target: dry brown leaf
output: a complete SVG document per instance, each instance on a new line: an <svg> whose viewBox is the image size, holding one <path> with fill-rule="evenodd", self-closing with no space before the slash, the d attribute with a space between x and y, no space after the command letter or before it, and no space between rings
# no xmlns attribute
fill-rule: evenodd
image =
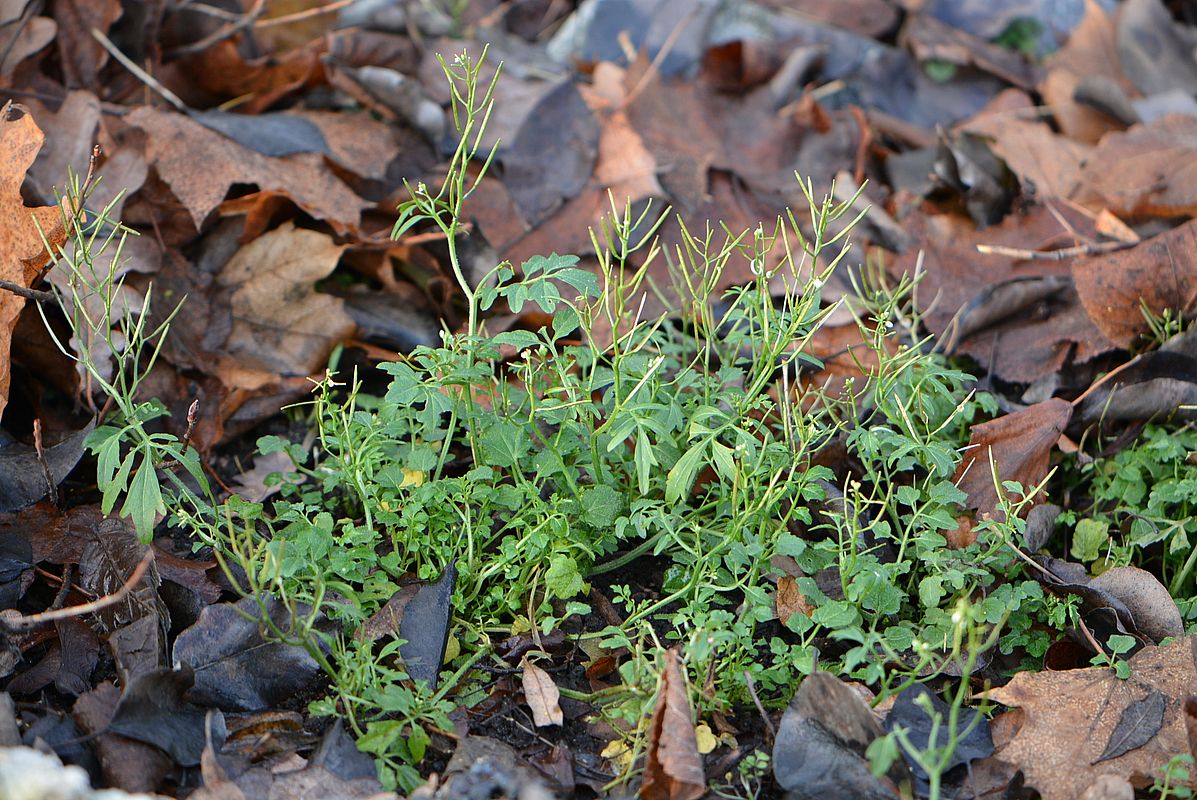
<svg viewBox="0 0 1197 800"><path fill-rule="evenodd" d="M21 106L7 105L0 117L0 278L28 288L50 258L43 244L42 232L51 244L57 246L66 239L62 216L57 207L26 208L20 192L26 172L33 163L44 141L44 136L30 115ZM0 290L0 417L7 404L10 378L10 348L12 332L26 300L8 291Z"/></svg>
<svg viewBox="0 0 1197 800"><path fill-rule="evenodd" d="M1122 681L1107 667L1016 674L1008 685L987 692L988 699L1019 708L1024 722L1011 739L996 751L994 756L1022 768L1028 785L1038 789L1044 800L1074 800L1103 775L1122 777L1141 787L1149 784L1173 755L1190 751L1181 707L1196 680L1191 637L1177 640L1165 648L1147 646L1130 659L1131 677ZM1154 691L1162 693L1166 701L1162 728L1145 743L1118 756L1099 761L1125 712L1133 703L1140 702Z"/></svg>
<svg viewBox="0 0 1197 800"><path fill-rule="evenodd" d="M564 721L563 712L559 705L560 691L551 677L546 671L534 664L525 656L521 662L523 688L526 701L532 713L534 724L538 727L553 725L562 725Z"/></svg>
<svg viewBox="0 0 1197 800"><path fill-rule="evenodd" d="M813 613L814 607L805 597L797 586L796 579L788 575L783 575L778 578L774 602L776 614L779 622L785 625L793 614L797 613L809 616Z"/></svg>
<svg viewBox="0 0 1197 800"><path fill-rule="evenodd" d="M1171 114L1104 137L1092 153L1082 173L1083 189L1077 199L1104 207L1123 217L1161 216L1197 216L1197 119L1186 115Z"/></svg>
<svg viewBox="0 0 1197 800"><path fill-rule="evenodd" d="M1123 129L1119 122L1091 107L1074 102L1074 93L1082 77L1108 79L1131 95L1136 90L1121 70L1113 19L1096 0L1086 0L1084 17L1063 46L1045 60L1047 75L1038 88L1063 133L1071 139L1092 144L1097 142L1109 131Z"/></svg>
<svg viewBox="0 0 1197 800"><path fill-rule="evenodd" d="M1197 309L1197 221L1190 221L1180 226L1129 249L1110 253L1075 263L1072 268L1076 288L1085 309L1095 325L1108 339L1122 347L1128 347L1139 342L1139 336L1149 330L1141 309L1141 303L1157 314L1170 310L1188 320Z"/></svg>
<svg viewBox="0 0 1197 800"><path fill-rule="evenodd" d="M27 17L29 2L21 0L9 0L0 7L0 40L6 43L0 63L0 85L8 86L13 72L22 61L39 51L54 40L58 32L58 25L52 18L39 16Z"/></svg>
<svg viewBox="0 0 1197 800"><path fill-rule="evenodd" d="M289 222L241 247L217 277L218 284L231 290L232 329L224 349L244 367L284 375L310 375L320 370L336 343L352 335L357 326L344 310L342 299L315 291L314 282L332 273L344 249L325 234L295 227Z"/></svg>
<svg viewBox="0 0 1197 800"><path fill-rule="evenodd" d="M1052 398L1027 408L972 427L969 446L953 480L969 495L968 505L982 516L996 512L998 499L990 463L991 455L1000 481L1014 480L1029 490L1045 478L1048 472L1051 450L1072 415L1072 405L1059 398Z"/></svg>
<svg viewBox="0 0 1197 800"><path fill-rule="evenodd" d="M1080 183L1080 171L1091 150L1089 146L1066 138L1052 131L1046 123L1020 116L1021 107L990 114L981 114L963 126L964 130L990 137L992 151L1002 159L1019 178L1026 192L1033 191L1041 197L1071 197ZM1018 96L1027 113L1035 113L1029 98L1016 90L1008 90L1002 94Z"/></svg>
<svg viewBox="0 0 1197 800"><path fill-rule="evenodd" d="M283 193L313 217L325 221L341 235L357 229L362 210L373 205L355 194L339 180L319 153L300 153L284 157L263 156L181 114L142 106L127 115L127 122L147 132L146 156L176 197L187 209L197 230L201 228L206 218L223 201L233 184L257 184L261 189Z"/></svg>
<svg viewBox="0 0 1197 800"><path fill-rule="evenodd" d="M969 219L949 214L929 215L911 213L902 223L916 243L895 261L894 272L913 274L921 256L925 273L917 295L925 309L928 328L938 336L948 329L957 312L987 287L1013 278L1068 274L1068 262L1022 260L1006 256L978 253L976 245L985 244L1030 250L1051 250L1080 243L1062 226L1057 214L1082 237L1093 238L1092 221L1066 207L1041 205L1008 216L998 225L979 230ZM966 338L956 349L991 367L994 373L1010 381L1028 383L1060 369L1070 352L1074 361L1082 363L1114 348L1089 319L1070 287L1043 304L1042 310L1031 309L1006 322L995 324Z"/></svg>
<svg viewBox="0 0 1197 800"><path fill-rule="evenodd" d="M679 648L675 647L665 652L664 666L659 693L648 733L647 761L640 796L643 800L696 800L705 794L706 783L688 696L685 678L681 666Z"/></svg>

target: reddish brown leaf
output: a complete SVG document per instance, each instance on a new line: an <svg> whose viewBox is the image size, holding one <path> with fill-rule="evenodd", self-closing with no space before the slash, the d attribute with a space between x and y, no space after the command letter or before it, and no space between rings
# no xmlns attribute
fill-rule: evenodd
<svg viewBox="0 0 1197 800"><path fill-rule="evenodd" d="M43 233L52 246L60 244L66 239L60 210L54 207L26 208L20 193L25 174L33 163L44 141L43 133L23 107L8 104L0 114L0 278L28 288L50 258L43 244ZM10 377L10 346L12 333L26 299L5 290L0 290L0 417L7 403Z"/></svg>
<svg viewBox="0 0 1197 800"><path fill-rule="evenodd" d="M982 515L994 513L997 507L997 493L990 464L991 456L1000 481L1017 480L1026 490L1036 485L1048 474L1051 449L1072 416L1072 405L1060 398L1052 398L1022 410L972 427L969 446L954 478L957 485L969 495L968 505Z"/></svg>
<svg viewBox="0 0 1197 800"><path fill-rule="evenodd" d="M534 722L537 727L543 727L551 725L562 725L564 720L563 713L559 705L560 691L548 673L533 663L525 656L521 664L523 672L522 682L526 702L531 710Z"/></svg>
<svg viewBox="0 0 1197 800"><path fill-rule="evenodd" d="M681 666L679 648L674 647L665 653L665 664L656 705L648 733L647 763L640 796L645 800L696 800L705 794L706 786L701 754L700 756L685 679Z"/></svg>
<svg viewBox="0 0 1197 800"><path fill-rule="evenodd" d="M1157 314L1170 310L1188 320L1197 309L1197 220L1189 222L1128 249L1074 263L1072 270L1078 294L1089 316L1097 328L1109 339L1123 348L1140 343L1140 334L1149 331L1140 304ZM1193 149L1193 166L1197 171L1197 149ZM1197 126L1192 131L1197 136Z"/></svg>
<svg viewBox="0 0 1197 800"><path fill-rule="evenodd" d="M778 578L777 587L775 595L775 610L779 623L786 624L792 615L796 613L810 616L815 607L807 600L798 587L795 578L788 575L784 575Z"/></svg>

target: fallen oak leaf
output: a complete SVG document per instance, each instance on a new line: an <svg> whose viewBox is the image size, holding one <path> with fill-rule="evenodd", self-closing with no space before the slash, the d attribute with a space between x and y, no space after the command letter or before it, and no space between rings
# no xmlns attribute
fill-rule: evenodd
<svg viewBox="0 0 1197 800"><path fill-rule="evenodd" d="M1192 637L1185 637L1165 647L1147 646L1130 658L1131 677L1123 681L1110 668L1092 668L1017 674L1006 686L986 691L985 698L1020 709L1022 723L1015 734L997 749L994 756L1023 770L1028 784L1038 790L1044 800L1074 800L1104 774L1121 777L1141 786L1150 785L1151 779L1176 752L1188 752L1187 733L1180 709L1197 677L1192 656ZM1118 728L1130 707L1155 690L1165 698L1162 726L1139 746L1099 761L1101 756L1117 744Z"/></svg>
<svg viewBox="0 0 1197 800"><path fill-rule="evenodd" d="M32 208L26 207L20 193L26 173L33 163L44 141L43 133L23 107L8 102L0 111L0 236L0 279L21 288L30 288L50 259L46 244L55 247L65 242L66 234L63 215L57 207L47 206ZM25 298L10 291L0 290L0 417L7 403L10 378L10 347L12 333L25 303Z"/></svg>

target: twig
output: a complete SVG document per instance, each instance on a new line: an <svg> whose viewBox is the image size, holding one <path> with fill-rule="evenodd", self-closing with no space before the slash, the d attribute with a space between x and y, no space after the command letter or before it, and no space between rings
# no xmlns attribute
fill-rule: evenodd
<svg viewBox="0 0 1197 800"><path fill-rule="evenodd" d="M694 12L690 11L682 15L662 44L657 53L637 83L626 95L621 104L621 108L626 108L631 105L653 79L659 75L659 69L661 64L672 50L686 25L691 19Z"/></svg>
<svg viewBox="0 0 1197 800"><path fill-rule="evenodd" d="M255 0L254 6L250 9L239 19L232 21L213 33L193 43L172 49L168 54L171 59L199 53L220 42L231 38L251 26L265 11L265 0Z"/></svg>
<svg viewBox="0 0 1197 800"><path fill-rule="evenodd" d="M33 432L35 453L38 462L41 467L52 505L58 506L58 497L57 488L45 455L42 438L42 430L40 418L34 418L33 423Z"/></svg>
<svg viewBox="0 0 1197 800"><path fill-rule="evenodd" d="M51 610L31 615L23 615L12 609L0 611L0 627L13 631L63 619L94 613L121 601L143 577L154 556L152 547L147 547L146 553L126 581L116 592L87 603L55 610Z"/></svg>
<svg viewBox="0 0 1197 800"><path fill-rule="evenodd" d="M189 406L186 418L187 423L187 427L181 440L182 446L180 452L180 458L188 452L191 444L191 439L197 419L199 406L199 401L197 397ZM182 465L181 459L173 459L158 464L158 469L169 470L176 469Z"/></svg>
<svg viewBox="0 0 1197 800"><path fill-rule="evenodd" d="M771 741L776 738L776 730L761 702L755 689L754 681L750 671L745 670L744 675L749 693L765 725Z"/></svg>
<svg viewBox="0 0 1197 800"><path fill-rule="evenodd" d="M0 288L9 292L27 299L39 302L52 302L55 298L53 292L31 289L9 281L0 279Z"/></svg>
<svg viewBox="0 0 1197 800"><path fill-rule="evenodd" d="M94 26L90 32L95 39L104 47L107 52L147 86L153 89L179 111L186 113L188 109L185 103L176 95L160 83L117 48L106 35ZM260 4L265 0L259 0Z"/></svg>
<svg viewBox="0 0 1197 800"><path fill-rule="evenodd" d="M1100 243L1088 244L1048 251L1041 251L1007 247L1000 245L977 244L976 249L979 253L987 255L995 255L1024 260L1060 261L1079 256L1102 254L1114 252L1134 246L1136 243L1115 241Z"/></svg>
<svg viewBox="0 0 1197 800"><path fill-rule="evenodd" d="M356 0L336 0L325 5L272 18L256 20L251 26L255 29L261 29L283 25L334 12L353 4Z"/></svg>

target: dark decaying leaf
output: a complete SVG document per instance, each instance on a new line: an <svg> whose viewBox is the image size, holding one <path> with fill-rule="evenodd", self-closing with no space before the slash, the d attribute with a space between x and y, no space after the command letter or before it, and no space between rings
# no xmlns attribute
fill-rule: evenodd
<svg viewBox="0 0 1197 800"><path fill-rule="evenodd" d="M47 496L49 492L42 465L33 446L16 443L0 446L0 512L18 511ZM94 424L88 424L84 429L74 432L61 441L44 449L45 461L49 468L51 478L56 486L63 481L82 457L84 441L94 428Z"/></svg>
<svg viewBox="0 0 1197 800"><path fill-rule="evenodd" d="M1126 368L1094 388L1077 406L1076 417L1082 425L1088 426L1100 422L1106 424L1121 421L1171 418L1176 421L1191 420L1197 416L1197 359L1177 351L1157 351L1144 354Z"/></svg>
<svg viewBox="0 0 1197 800"><path fill-rule="evenodd" d="M1183 711L1185 727L1189 746L1189 753L1197 760L1197 696L1189 695L1184 699L1183 706ZM1193 641L1195 646L1197 646L1197 637Z"/></svg>
<svg viewBox="0 0 1197 800"><path fill-rule="evenodd" d="M32 569L33 565L32 547L28 538L22 535L15 534L0 534L0 608L13 608L23 594L22 577L26 571Z"/></svg>
<svg viewBox="0 0 1197 800"><path fill-rule="evenodd" d="M1159 732L1163 723L1167 700L1163 693L1154 689L1144 697L1131 703L1124 708L1116 726L1111 733L1104 750L1093 763L1097 763L1118 757L1147 743Z"/></svg>
<svg viewBox="0 0 1197 800"><path fill-rule="evenodd" d="M170 627L169 612L157 591L160 581L155 561L151 561L149 567L135 586L118 602L105 606L96 615L99 631L108 635L108 641L125 682L137 674L167 665L167 637ZM81 584L97 596L108 596L118 591L137 567L147 549L127 521L115 518L101 520L91 533L79 562Z"/></svg>
<svg viewBox="0 0 1197 800"><path fill-rule="evenodd" d="M55 686L59 691L72 696L78 696L90 689L92 674L98 664L100 644L99 639L89 625L77 618L60 619L55 623L62 649L62 656L59 670L54 679Z"/></svg>
<svg viewBox="0 0 1197 800"><path fill-rule="evenodd" d="M782 717L774 743L772 757L773 772L777 782L793 800L853 800L860 797L869 800L892 800L900 796L896 784L910 779L903 763L896 761L888 776L880 778L873 775L864 754L869 744L884 732L862 698L836 677L824 672L816 672L804 680Z"/></svg>
<svg viewBox="0 0 1197 800"><path fill-rule="evenodd" d="M962 308L955 329L949 328L953 343L966 339L973 334L994 324L1008 319L1041 301L1058 293L1068 286L1070 282L1065 276L1048 275L1025 278L1015 278L985 287Z"/></svg>
<svg viewBox="0 0 1197 800"><path fill-rule="evenodd" d="M448 798L533 797L544 797L550 794L537 770L522 759L510 744L490 737L468 735L461 739L444 770L445 777L441 794Z"/></svg>
<svg viewBox="0 0 1197 800"><path fill-rule="evenodd" d="M450 563L436 582L422 586L407 604L399 625L399 634L404 643L400 645L400 653L408 673L413 680L424 681L429 688L436 689L440 667L443 662L447 644L452 607L451 602L457 575L456 565Z"/></svg>
<svg viewBox="0 0 1197 800"><path fill-rule="evenodd" d="M254 115L230 113L217 110L191 112L192 119L265 156L278 157L301 153L321 153L329 156L329 149L321 130L310 121L299 116L285 113L269 113Z"/></svg>
<svg viewBox="0 0 1197 800"><path fill-rule="evenodd" d="M950 708L944 700L921 684L915 684L900 693L884 723L885 730L890 731L901 726L916 749L924 751L930 746L942 746L947 742ZM995 750L988 722L978 709L961 713L957 721L957 743L947 765L948 769L992 755ZM919 780L926 780L927 776L916 763L910 766ZM920 706L929 700L932 708L932 715ZM931 736L933 726L937 729L937 741L931 742ZM940 720L936 723L933 715L937 715ZM919 701L920 697L928 699Z"/></svg>
<svg viewBox="0 0 1197 800"><path fill-rule="evenodd" d="M158 747L108 731L108 727L120 699L120 691L110 682L104 682L91 691L80 696L75 702L72 713L76 723L84 733L94 737L94 747L106 785L123 789L129 792L155 792L174 766L172 759Z"/></svg>
<svg viewBox="0 0 1197 800"><path fill-rule="evenodd" d="M656 704L647 735L647 760L640 796L646 800L696 800L705 794L706 784L701 756L699 752L685 677L681 667L680 648L672 648L665 653L663 670Z"/></svg>
<svg viewBox="0 0 1197 800"><path fill-rule="evenodd" d="M178 670L160 669L137 676L125 689L114 713L109 729L126 737L154 745L167 753L182 767L198 766L205 744L205 710L185 700L185 696L194 683L194 671L184 663ZM217 714L216 735L222 742L226 734L223 715Z"/></svg>
<svg viewBox="0 0 1197 800"><path fill-rule="evenodd" d="M253 597L242 599L235 605L224 603L210 606L202 612L198 621L178 636L174 650L174 660L194 670L195 680L191 695L196 702L228 710L251 711L278 706L310 686L320 673L319 666L309 653L301 647L265 641L254 616L259 610ZM284 630L289 627L289 613L285 606L270 597L268 607L271 618ZM308 613L302 607L298 613Z"/></svg>
<svg viewBox="0 0 1197 800"><path fill-rule="evenodd" d="M969 497L968 506L977 510L980 515L993 514L997 511L998 498L990 457L1001 481L1015 480L1029 490L1045 478L1049 469L1051 451L1072 415L1072 407L1066 400L1052 398L1022 410L972 427L969 446L953 480Z"/></svg>

